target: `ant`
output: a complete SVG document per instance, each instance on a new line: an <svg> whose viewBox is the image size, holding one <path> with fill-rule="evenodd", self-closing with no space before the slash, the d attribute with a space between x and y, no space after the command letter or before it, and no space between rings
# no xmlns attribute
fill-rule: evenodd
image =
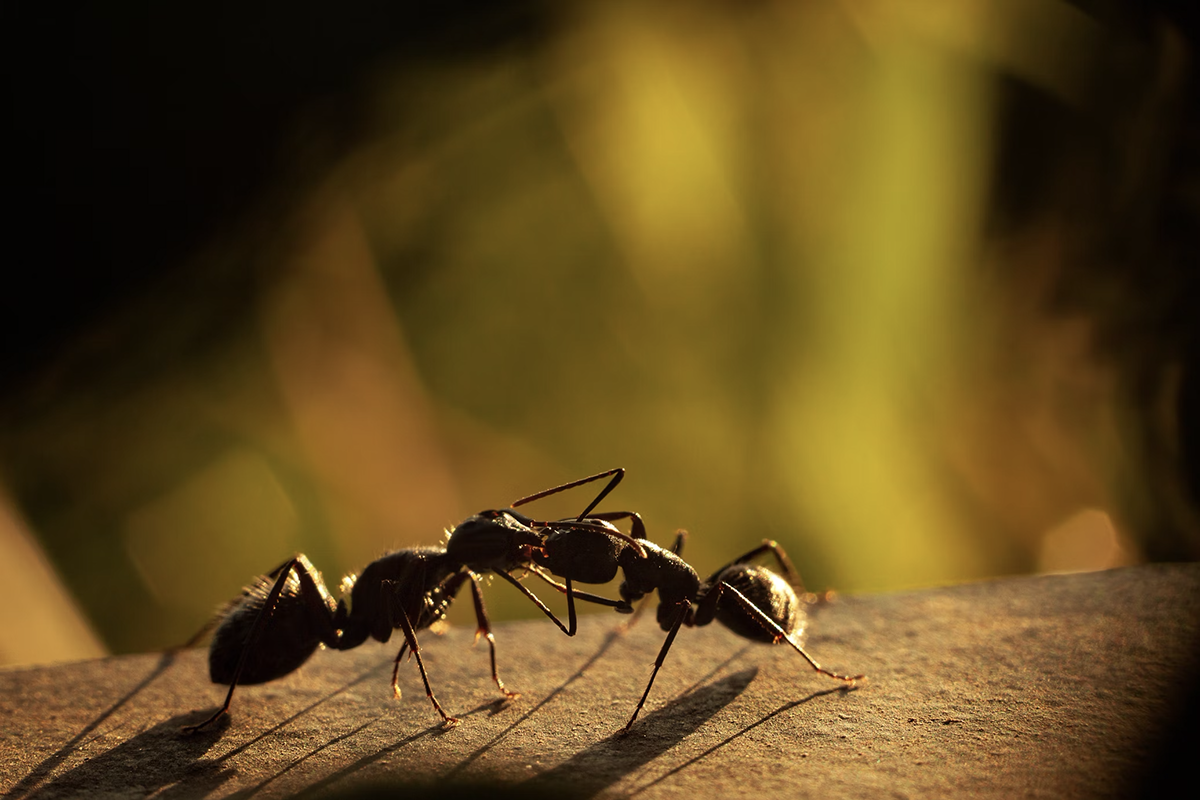
<svg viewBox="0 0 1200 800"><path fill-rule="evenodd" d="M398 671L405 651L415 657L428 699L448 726L459 721L445 712L433 693L415 634L441 620L465 583L470 583L477 624L476 638L485 637L490 649L492 678L505 698L519 696L506 688L498 675L494 640L480 588L480 576L489 571L512 583L570 637L577 631L575 598L611 607L623 613L633 612L630 604L574 590L572 582L602 583L615 577L618 557L629 559L646 555L642 544L606 520L638 517L631 512L608 512L596 517L587 516L622 480L625 471L618 467L521 498L505 509L481 511L450 531L444 546L415 547L391 552L368 565L359 576L349 575L341 583L342 598L335 603L318 572L303 553L293 557L248 587L209 624L217 626L210 646L209 669L212 682L230 686L222 706L209 719L184 729L189 733L205 728L228 712L236 685L268 682L297 670L321 645L336 650L350 650L371 638L387 643L394 629L402 629L404 640L394 661L392 684L394 695L399 698ZM521 505L607 477L611 479L577 518L539 522L514 510ZM568 624L564 624L512 571L531 572L567 596ZM535 559L540 566L566 579L561 585L532 565ZM547 552L548 539L554 539L553 552ZM558 546L570 538L569 548Z"/></svg>
<svg viewBox="0 0 1200 800"><path fill-rule="evenodd" d="M641 518L632 512L602 512L591 518L600 521L628 518L632 521L632 536L641 548L623 547L611 569L614 574L618 565L625 575L619 591L623 602L615 606L619 612L632 613L633 603L658 590L657 622L668 635L660 650L647 686L623 732L629 731L645 703L655 679L682 625L705 626L715 619L739 635L751 640L773 644L785 643L794 648L817 672L853 685L865 675L844 676L821 667L798 643L806 620L806 608L793 587L801 584L799 575L782 547L769 539L715 571L707 580L701 582L695 569L680 557L687 531L680 530L670 551L647 540ZM551 531L542 550L533 554L534 563L551 568L549 562L559 549L572 546L561 532ZM774 555L783 575L748 562L769 552Z"/></svg>

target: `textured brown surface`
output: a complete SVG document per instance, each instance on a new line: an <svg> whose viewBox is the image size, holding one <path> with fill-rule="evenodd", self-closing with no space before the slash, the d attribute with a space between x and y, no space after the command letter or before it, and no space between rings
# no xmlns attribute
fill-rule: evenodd
<svg viewBox="0 0 1200 800"><path fill-rule="evenodd" d="M523 697L499 703L488 675L486 647L471 648L469 629L424 639L434 690L461 724L444 729L425 699L414 665L404 666L402 701L391 699L388 683L393 646L368 645L347 653L320 652L298 673L270 685L238 689L230 722L214 732L183 736L179 728L216 706L222 691L206 682L201 650L170 658L154 654L0 672L0 787L13 796L280 797L308 791L312 796L571 797L635 794L646 798L704 796L918 797L1115 796L1147 791L1175 764L1193 783L1195 742L1178 739L1195 707L1200 565L1139 567L1103 573L1013 579L895 594L847 598L815 614L808 649L830 668L866 672L870 681L848 693L810 670L793 651L746 643L718 626L681 632L640 721L628 736L615 735L636 704L663 636L648 617L625 636L613 636L617 616L588 616L573 640L542 620L497 626L502 675Z"/></svg>

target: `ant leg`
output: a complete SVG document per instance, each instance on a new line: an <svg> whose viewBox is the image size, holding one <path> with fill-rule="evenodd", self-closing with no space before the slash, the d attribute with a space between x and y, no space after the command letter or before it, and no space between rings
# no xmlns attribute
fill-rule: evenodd
<svg viewBox="0 0 1200 800"><path fill-rule="evenodd" d="M508 698L514 698L519 697L519 693L508 690L500 679L497 668L495 641L486 612L478 577L473 573L469 572L475 611L477 620L476 641L483 635L489 645L492 677L500 691Z"/></svg>
<svg viewBox="0 0 1200 800"><path fill-rule="evenodd" d="M338 633L334 630L329 608L324 605L323 596L313 577L315 569L305 556L301 554L285 562L266 576L275 580L254 622L242 648L240 657L231 678L229 688L222 706L210 717L198 724L183 727L184 734L194 733L212 724L228 712L234 692L246 665L250 653L257 643L271 617L290 574L295 573L300 587L300 594L316 613L316 620L327 622L320 638L326 645L336 647ZM211 628L212 622L195 636L188 644L192 644Z"/></svg>
<svg viewBox="0 0 1200 800"><path fill-rule="evenodd" d="M685 600L680 602L676 618L670 629L668 635L661 648L655 663L651 676L644 692L631 718L622 730L622 734L630 729L644 705L657 675L674 640L681 626L685 621L691 611L691 603Z"/></svg>
<svg viewBox="0 0 1200 800"><path fill-rule="evenodd" d="M610 512L601 512L590 514L587 519L597 519L610 522L628 519L631 525L631 536L635 539L647 539L644 522L641 517L637 512L625 511L612 511Z"/></svg>
<svg viewBox="0 0 1200 800"><path fill-rule="evenodd" d="M512 503L510 507L515 508L545 497L601 479L605 477L613 476L609 482L576 519L583 520L620 482L624 476L624 468L616 468L599 473L524 497Z"/></svg>
<svg viewBox="0 0 1200 800"><path fill-rule="evenodd" d="M393 663L392 686L394 697L401 700L402 693L398 683L398 675L401 662L405 653L408 649L408 643L406 639L402 644Z"/></svg>
<svg viewBox="0 0 1200 800"><path fill-rule="evenodd" d="M623 634L629 631L640 618L652 599L652 595L646 595L641 601L631 612L628 611L622 612L630 614L629 618L621 623L618 627L619 632ZM618 607L620 613L623 610Z"/></svg>
<svg viewBox="0 0 1200 800"><path fill-rule="evenodd" d="M748 562L767 552L773 553L786 581L795 588L803 592L804 585L801 577L784 550L775 540L763 540L762 544L743 554L715 571L709 579L708 583L715 584L719 576L730 567Z"/></svg>
<svg viewBox="0 0 1200 800"><path fill-rule="evenodd" d="M565 633L569 636L574 636L577 629L577 621L574 601L576 594L573 590L571 580L566 578L565 593L567 597L569 625L564 625L562 621L531 591L510 574L504 571L496 571L495 573L511 583L523 593L549 618Z"/></svg>
<svg viewBox="0 0 1200 800"><path fill-rule="evenodd" d="M785 550L773 540L764 540L762 547L770 550L774 555L778 563L784 578L795 588L803 593L805 589L803 581L799 573L787 555Z"/></svg>
<svg viewBox="0 0 1200 800"><path fill-rule="evenodd" d="M399 663L406 648L410 649L417 662L418 668L428 697L435 709L442 717L446 725L453 725L460 720L448 715L437 700L431 688L426 670L422 660L414 629L403 607L399 609L399 619L405 638L405 643L401 648L394 662L393 683L394 693L399 697L399 690L396 681Z"/></svg>
<svg viewBox="0 0 1200 800"><path fill-rule="evenodd" d="M722 592L729 592L740 605L768 632L774 636L774 645L784 641L794 649L819 673L849 683L852 687L857 680L865 679L865 675L861 674L852 676L843 675L832 672L822 667L770 617L738 590L728 583L723 581L714 587L713 591L705 598L706 602L715 595L719 597ZM711 602L714 610L717 602L714 598Z"/></svg>
<svg viewBox="0 0 1200 800"><path fill-rule="evenodd" d="M631 614L633 610L625 600L614 600L598 595L585 592L572 588L571 592L575 598L588 602L613 608L620 613ZM528 572L539 578L563 594L568 593L568 587L557 582L553 578L536 568L529 568Z"/></svg>

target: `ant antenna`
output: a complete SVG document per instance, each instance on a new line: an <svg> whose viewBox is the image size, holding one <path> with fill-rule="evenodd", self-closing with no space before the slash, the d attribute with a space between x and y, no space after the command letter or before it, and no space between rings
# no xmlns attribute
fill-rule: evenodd
<svg viewBox="0 0 1200 800"><path fill-rule="evenodd" d="M542 498L610 476L614 476L609 482L575 520L583 520L620 482L624 476L625 468L616 468L551 488L520 499L511 504L509 508L515 508Z"/></svg>

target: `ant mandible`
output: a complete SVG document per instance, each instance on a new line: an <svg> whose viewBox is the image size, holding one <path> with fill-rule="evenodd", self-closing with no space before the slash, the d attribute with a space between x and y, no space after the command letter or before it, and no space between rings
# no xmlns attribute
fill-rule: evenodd
<svg viewBox="0 0 1200 800"><path fill-rule="evenodd" d="M236 685L272 681L297 669L322 645L334 650L349 650L372 638L386 643L395 629L403 631L404 641L394 661L392 687L397 698L399 663L407 650L415 657L427 696L447 725L458 721L446 713L434 695L415 634L444 618L450 605L464 584L470 582L478 628L476 638L485 637L490 648L492 678L505 697L518 696L503 685L496 667L495 644L480 588L480 576L489 571L512 583L569 636L577 631L576 598L630 612L633 608L626 603L574 590L572 582L603 583L615 576L617 557L627 552L644 555L643 545L603 519L587 516L622 479L625 471L618 467L521 498L505 509L483 511L469 518L450 532L444 547L417 547L390 552L342 581L342 598L335 603L319 574L307 557L300 553L251 585L218 615L208 657L211 681L230 686L222 706L209 719L184 729L190 733L208 726L228 712ZM518 506L607 477L611 479L577 518L540 522L513 510ZM530 590L511 574L515 569L531 572L567 596L568 623L564 623ZM580 534L570 548L544 553L547 536L564 536L572 531ZM566 579L560 585L531 565L535 556L542 567ZM603 516L620 519L637 516L629 512L608 512Z"/></svg>
<svg viewBox="0 0 1200 800"><path fill-rule="evenodd" d="M865 675L841 675L823 668L798 644L806 619L806 607L793 587L800 584L799 575L782 547L769 539L715 571L707 580L701 582L695 569L680 557L687 531L680 531L670 551L646 539L642 519L631 512L600 512L591 517L599 521L628 518L632 520L632 537L641 545L637 551L625 546L618 555L612 571L619 565L625 576L619 590L624 603L615 607L620 612L632 612L632 604L658 590L657 622L668 634L660 650L647 686L623 732L629 731L647 700L655 679L682 625L705 626L716 619L735 633L754 641L790 645L818 672L851 685ZM550 568L549 559L576 545L561 532L551 531L542 550L534 554L534 563ZM783 575L749 562L769 552L775 556Z"/></svg>

